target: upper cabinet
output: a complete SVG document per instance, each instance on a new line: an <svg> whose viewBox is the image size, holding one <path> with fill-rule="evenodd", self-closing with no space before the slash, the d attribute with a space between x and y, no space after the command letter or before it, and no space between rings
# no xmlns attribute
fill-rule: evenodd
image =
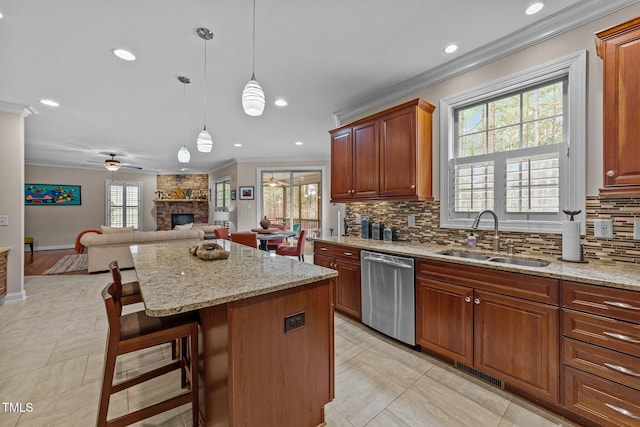
<svg viewBox="0 0 640 427"><path fill-rule="evenodd" d="M331 202L340 202L374 200L432 200L432 114L435 107L423 100L416 99L331 131Z"/></svg>
<svg viewBox="0 0 640 427"><path fill-rule="evenodd" d="M603 74L604 78L603 86L604 110L603 126L604 130L604 188L600 190L602 194L640 193L640 80L637 73L640 68L640 17L595 34L597 54L604 60Z"/></svg>

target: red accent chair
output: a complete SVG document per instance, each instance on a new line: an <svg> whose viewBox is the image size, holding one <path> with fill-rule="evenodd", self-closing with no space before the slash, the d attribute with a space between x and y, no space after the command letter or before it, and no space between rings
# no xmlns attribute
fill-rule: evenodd
<svg viewBox="0 0 640 427"><path fill-rule="evenodd" d="M235 232L231 234L231 241L237 243L255 248L258 248L257 232Z"/></svg>
<svg viewBox="0 0 640 427"><path fill-rule="evenodd" d="M216 239L222 239L229 240L229 232L228 228L219 228L214 230L214 234Z"/></svg>
<svg viewBox="0 0 640 427"><path fill-rule="evenodd" d="M307 229L302 229L298 238L297 244L295 247L287 246L281 246L276 249L276 254L284 256L297 256L299 261L304 261L304 247L307 233Z"/></svg>
<svg viewBox="0 0 640 427"><path fill-rule="evenodd" d="M281 239L277 239L267 240L267 250L269 251L273 250L275 251L279 247L285 244L285 239L283 238ZM284 230L286 229L284 225L275 225L273 224L268 227L271 228L276 228L280 230Z"/></svg>
<svg viewBox="0 0 640 427"><path fill-rule="evenodd" d="M192 404L192 424L197 427L199 420L199 393L198 334L198 317L195 312L163 317L151 317L140 311L122 315L122 283L116 280L105 287L102 293L105 305L109 327L99 408L97 422L98 427L113 425L129 425L168 410L188 403ZM131 412L111 420L106 420L111 395L177 369L182 369L183 387L188 384L190 389L174 397L167 399L160 403ZM178 359L160 367L125 380L114 385L113 382L117 356L135 351L152 347L179 339L183 345ZM116 263L111 263L109 267L113 273L118 268ZM189 349L187 357L187 342ZM113 277L120 277L117 273Z"/></svg>

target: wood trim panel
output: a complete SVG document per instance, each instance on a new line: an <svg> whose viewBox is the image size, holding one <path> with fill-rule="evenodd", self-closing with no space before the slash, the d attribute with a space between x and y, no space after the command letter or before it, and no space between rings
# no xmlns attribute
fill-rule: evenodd
<svg viewBox="0 0 640 427"><path fill-rule="evenodd" d="M437 261L417 259L416 264L416 274L421 276L472 287L476 289L486 290L548 304L559 305L559 280L536 276L490 269Z"/></svg>
<svg viewBox="0 0 640 427"><path fill-rule="evenodd" d="M563 333L565 336L588 342L625 353L632 355L636 355L640 354L640 325L616 320L600 316L580 312L569 309L563 309L562 314Z"/></svg>
<svg viewBox="0 0 640 427"><path fill-rule="evenodd" d="M322 242L314 242L314 254L318 254L320 255L340 258L350 260L354 262L360 262L360 249L352 247L341 245L335 245Z"/></svg>

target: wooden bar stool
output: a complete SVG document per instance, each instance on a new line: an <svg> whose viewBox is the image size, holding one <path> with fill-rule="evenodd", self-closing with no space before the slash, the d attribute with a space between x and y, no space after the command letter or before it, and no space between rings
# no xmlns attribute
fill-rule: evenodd
<svg viewBox="0 0 640 427"><path fill-rule="evenodd" d="M26 245L28 244L30 248L30 251L32 257L33 255L34 249L33 244L34 246L34 238L32 237L24 237L24 244Z"/></svg>
<svg viewBox="0 0 640 427"><path fill-rule="evenodd" d="M199 426L198 392L199 373L198 368L198 317L195 312L163 317L149 317L142 311L122 315L122 282L114 279L102 292L108 317L109 329L107 340L101 396L98 414L97 426L125 426L190 402L192 406L193 426ZM107 414L111 395L177 369L183 369L183 377L187 379L190 390L164 401L107 421ZM117 356L169 342L179 340L185 344L177 359L165 365L114 385L113 380ZM109 266L114 278L121 278L116 262L112 262ZM187 358L186 343L183 339L188 339L189 353Z"/></svg>

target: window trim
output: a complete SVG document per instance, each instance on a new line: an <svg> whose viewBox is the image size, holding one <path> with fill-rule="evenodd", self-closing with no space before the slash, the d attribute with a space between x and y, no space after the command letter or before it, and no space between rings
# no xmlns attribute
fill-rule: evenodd
<svg viewBox="0 0 640 427"><path fill-rule="evenodd" d="M138 187L138 228L134 230L140 231L143 230L143 183L139 181L105 180L105 223L107 226L111 226L110 214L111 216L110 207L109 190L111 186L124 186L125 188L124 194L126 198L126 187ZM125 199L125 204L123 207L126 211L127 204ZM126 214L122 216L126 221ZM125 222L124 227L128 226Z"/></svg>
<svg viewBox="0 0 640 427"><path fill-rule="evenodd" d="M224 176L226 177L219 178L214 181L213 190L213 206L215 211L230 211L231 197L230 199L231 183L231 176ZM229 185L229 195L226 194L226 191L223 190L225 198L225 201L228 197L229 201L229 206L218 206L217 191L217 186L220 184L226 184L227 182Z"/></svg>
<svg viewBox="0 0 640 427"><path fill-rule="evenodd" d="M568 206L561 206L560 209L582 210L576 219L581 222L581 233L585 233L586 193L585 171L586 155L586 125L587 51L583 50L558 59L494 81L464 92L441 99L440 108L440 227L470 229L474 218L450 218L449 169L449 161L455 145L454 112L457 108L521 89L530 86L566 76L568 81L567 128L568 171L561 171L561 175L568 174L566 191L568 195L567 200ZM501 220L499 226L500 230L526 232L561 233L561 221L519 220ZM482 218L481 228L493 228L492 220Z"/></svg>

